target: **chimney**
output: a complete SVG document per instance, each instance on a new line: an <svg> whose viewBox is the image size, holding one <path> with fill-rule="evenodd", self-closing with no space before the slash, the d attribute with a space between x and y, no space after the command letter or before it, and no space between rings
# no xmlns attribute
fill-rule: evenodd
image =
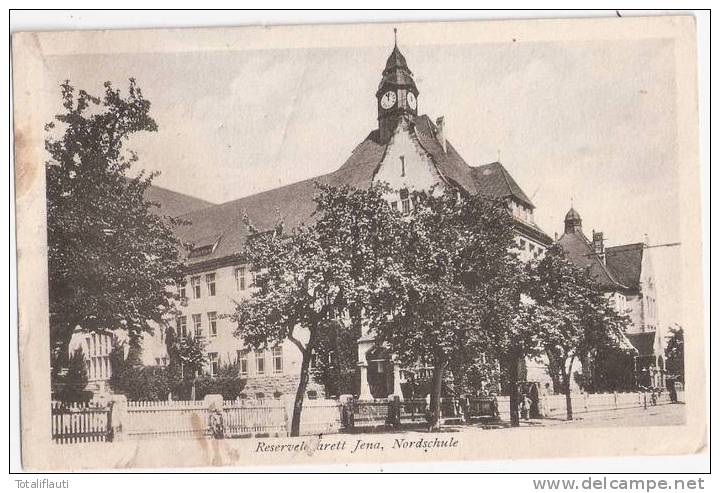
<svg viewBox="0 0 720 493"><path fill-rule="evenodd" d="M605 256L604 245L604 237L602 232L595 232L593 229L593 240L592 240L594 252L598 255L601 261L602 261L604 265L606 260Z"/></svg>
<svg viewBox="0 0 720 493"><path fill-rule="evenodd" d="M444 116L442 116L437 118L435 123L437 128L436 137L440 143L444 151L447 152L447 148L445 135L444 120Z"/></svg>

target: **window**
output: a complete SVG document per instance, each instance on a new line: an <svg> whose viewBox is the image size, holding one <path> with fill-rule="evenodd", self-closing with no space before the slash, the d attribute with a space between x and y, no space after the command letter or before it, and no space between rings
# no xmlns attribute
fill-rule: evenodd
<svg viewBox="0 0 720 493"><path fill-rule="evenodd" d="M191 277L191 285L194 299L199 299L201 296L201 281L200 276L195 276Z"/></svg>
<svg viewBox="0 0 720 493"><path fill-rule="evenodd" d="M213 311L214 312L208 312L207 314L209 325L209 331L210 337L216 337L217 335L217 313Z"/></svg>
<svg viewBox="0 0 720 493"><path fill-rule="evenodd" d="M202 318L201 314L193 314L192 316L193 328L195 337L202 337Z"/></svg>
<svg viewBox="0 0 720 493"><path fill-rule="evenodd" d="M187 337L187 317L185 316L181 316L177 317L177 331L179 338L183 338Z"/></svg>
<svg viewBox="0 0 720 493"><path fill-rule="evenodd" d="M215 296L216 292L216 286L215 282L216 278L216 274L214 273L209 273L211 274L206 274L205 278L208 292L208 296Z"/></svg>
<svg viewBox="0 0 720 493"><path fill-rule="evenodd" d="M260 350L259 350L255 352L256 364L256 373L259 375L263 375L265 372L265 356L264 351Z"/></svg>
<svg viewBox="0 0 720 493"><path fill-rule="evenodd" d="M526 241L520 238L519 243L520 248L524 250L526 245Z"/></svg>
<svg viewBox="0 0 720 493"><path fill-rule="evenodd" d="M184 284L179 287L178 293L181 301L183 301L185 300L187 295L186 292L186 285Z"/></svg>
<svg viewBox="0 0 720 493"><path fill-rule="evenodd" d="M248 366L247 351L238 350L239 373L241 377L248 377Z"/></svg>
<svg viewBox="0 0 720 493"><path fill-rule="evenodd" d="M272 349L273 372L277 374L282 373L283 369L283 353L282 348L283 347L279 346Z"/></svg>
<svg viewBox="0 0 720 493"><path fill-rule="evenodd" d="M246 270L244 266L240 266L235 269L235 276L236 288L238 291L242 291L246 289Z"/></svg>
<svg viewBox="0 0 720 493"><path fill-rule="evenodd" d="M317 391L313 390L309 390L311 391L307 391L307 395L308 399L312 400L316 400L318 397Z"/></svg>
<svg viewBox="0 0 720 493"><path fill-rule="evenodd" d="M256 272L254 271L252 271L250 272L251 276L251 282L250 286L253 287L255 286L256 282Z"/></svg>
<svg viewBox="0 0 720 493"><path fill-rule="evenodd" d="M400 156L399 158L401 165L401 176L404 177L406 173L405 170L405 158L404 156Z"/></svg>
<svg viewBox="0 0 720 493"><path fill-rule="evenodd" d="M210 369L210 376L215 377L218 373L219 368L219 364L218 353L216 352L210 352L209 354L208 352L208 357Z"/></svg>
<svg viewBox="0 0 720 493"><path fill-rule="evenodd" d="M410 202L409 193L407 189L405 189L400 191L400 195L402 211L403 214L408 214L410 211Z"/></svg>
<svg viewBox="0 0 720 493"><path fill-rule="evenodd" d="M398 202L396 201L394 201L390 203L390 205L391 209L396 210L398 209Z"/></svg>

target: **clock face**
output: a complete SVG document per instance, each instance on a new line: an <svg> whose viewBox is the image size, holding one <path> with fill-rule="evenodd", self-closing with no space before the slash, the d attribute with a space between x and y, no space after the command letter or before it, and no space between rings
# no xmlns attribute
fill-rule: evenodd
<svg viewBox="0 0 720 493"><path fill-rule="evenodd" d="M387 91L382 97L380 102L383 109L389 109L395 105L397 98L396 94L391 91Z"/></svg>
<svg viewBox="0 0 720 493"><path fill-rule="evenodd" d="M415 110L417 106L417 100L413 92L408 92L407 95L407 102L409 107L413 110Z"/></svg>

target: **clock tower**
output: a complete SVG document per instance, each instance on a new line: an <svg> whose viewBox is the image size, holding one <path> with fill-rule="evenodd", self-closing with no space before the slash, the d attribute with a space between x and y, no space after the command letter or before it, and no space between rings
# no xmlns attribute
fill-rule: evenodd
<svg viewBox="0 0 720 493"><path fill-rule="evenodd" d="M382 73L382 78L376 96L378 103L378 120L380 129L384 137L389 136L394 130L402 115L417 116L417 97L419 93L414 81L410 70L404 57L397 46L397 33L395 29L395 44L392 52L387 60L385 68Z"/></svg>

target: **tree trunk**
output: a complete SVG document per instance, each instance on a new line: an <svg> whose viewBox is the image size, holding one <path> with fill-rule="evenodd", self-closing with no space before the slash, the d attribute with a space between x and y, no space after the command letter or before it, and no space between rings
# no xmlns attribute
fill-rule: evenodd
<svg viewBox="0 0 720 493"><path fill-rule="evenodd" d="M436 363L433 373L430 404L430 422L428 426L429 431L440 428L441 404L441 396L443 377L447 362Z"/></svg>
<svg viewBox="0 0 720 493"><path fill-rule="evenodd" d="M518 392L518 357L513 354L510 358L508 368L508 377L510 389L510 422L512 427L519 427L520 421L518 406L519 405Z"/></svg>
<svg viewBox="0 0 720 493"><path fill-rule="evenodd" d="M309 380L309 367L312 356L312 351L310 347L306 347L304 351L302 351L302 361L301 366L300 379L296 394L293 408L293 412L291 424L290 436L295 437L300 436L300 429L301 415L304 397Z"/></svg>
<svg viewBox="0 0 720 493"><path fill-rule="evenodd" d="M563 362L562 372L563 386L566 400L566 417L568 421L573 420L573 414L571 397L570 382L570 376L572 371L573 357L569 361L569 370L567 370Z"/></svg>

